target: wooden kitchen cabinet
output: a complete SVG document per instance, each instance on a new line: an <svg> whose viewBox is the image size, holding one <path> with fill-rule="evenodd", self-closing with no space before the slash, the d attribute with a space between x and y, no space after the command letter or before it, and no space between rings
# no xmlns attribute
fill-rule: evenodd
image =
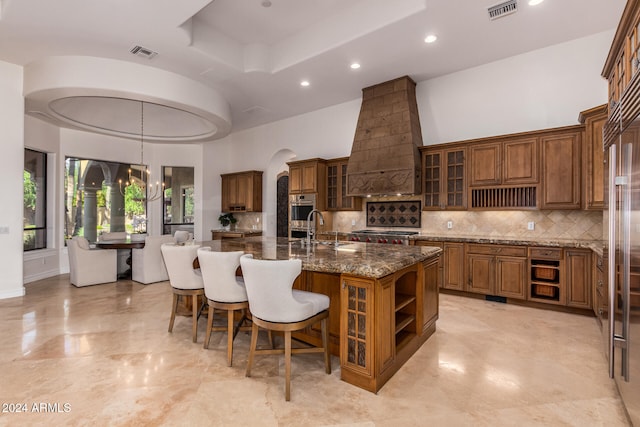
<svg viewBox="0 0 640 427"><path fill-rule="evenodd" d="M466 159L466 147L461 147L446 149L441 147L424 149L422 153L423 193L423 210L460 209L466 209L466 197L467 191L465 163Z"/></svg>
<svg viewBox="0 0 640 427"><path fill-rule="evenodd" d="M502 181L501 167L502 165L502 143L492 143L490 144L473 144L469 147L470 169L470 186L489 186L500 185Z"/></svg>
<svg viewBox="0 0 640 427"><path fill-rule="evenodd" d="M593 281L592 300L593 310L600 329L602 330L604 321L605 323L608 318L608 289L605 274L606 267L603 255L594 253L592 258L593 266Z"/></svg>
<svg viewBox="0 0 640 427"><path fill-rule="evenodd" d="M585 154L584 158L585 162L584 166L585 176L585 190L586 194L585 207L587 209L601 210L604 205L604 176L605 172L604 165L603 132L604 126L607 123L608 111L606 104L579 113L579 121L585 125Z"/></svg>
<svg viewBox="0 0 640 427"><path fill-rule="evenodd" d="M387 276L377 279L366 279L345 274L341 275L340 304L340 344L341 378L365 389L375 392L408 360L435 330L435 324L439 314L438 289L437 281L439 257L433 257L407 267Z"/></svg>
<svg viewBox="0 0 640 427"><path fill-rule="evenodd" d="M582 178L581 173L582 166L581 133L580 129L562 131L541 136L542 161L541 198L540 209L581 209Z"/></svg>
<svg viewBox="0 0 640 427"><path fill-rule="evenodd" d="M446 289L459 290L464 290L464 260L465 258L464 243L449 242L445 242L443 249L443 258L445 261L443 269L443 282L442 287Z"/></svg>
<svg viewBox="0 0 640 427"><path fill-rule="evenodd" d="M565 281L563 264L564 262L563 249L559 248L531 247L528 249L529 255L530 279L528 286L528 299L534 301L552 304L564 305L566 302Z"/></svg>
<svg viewBox="0 0 640 427"><path fill-rule="evenodd" d="M478 244L468 244L466 249L467 257L467 284L466 291L488 295L495 295L526 300L526 287L527 251L526 247Z"/></svg>
<svg viewBox="0 0 640 427"><path fill-rule="evenodd" d="M248 171L221 175L222 180L221 209L222 212L262 212L262 179L263 171Z"/></svg>
<svg viewBox="0 0 640 427"><path fill-rule="evenodd" d="M374 373L373 354L373 318L374 302L373 281L354 277L342 277L341 299L340 350L341 365L343 370L351 371L356 375L372 378Z"/></svg>
<svg viewBox="0 0 640 427"><path fill-rule="evenodd" d="M326 161L323 159L310 159L293 162L289 162L289 193L292 194L319 193L324 186L326 181Z"/></svg>
<svg viewBox="0 0 640 427"><path fill-rule="evenodd" d="M565 254L566 282L567 292L567 297L566 306L590 309L592 308L591 299L592 288L591 277L591 251L580 249L566 249Z"/></svg>
<svg viewBox="0 0 640 427"><path fill-rule="evenodd" d="M288 163L289 167L289 194L316 194L316 208L322 211L326 210L327 170L327 164L325 159L315 159L303 160Z"/></svg>
<svg viewBox="0 0 640 427"><path fill-rule="evenodd" d="M327 183L326 185L327 197L326 210L333 211L347 210L360 211L362 208L362 197L347 196L347 175L348 157L343 158L327 160Z"/></svg>
<svg viewBox="0 0 640 427"><path fill-rule="evenodd" d="M518 138L516 137L501 142L472 144L469 148L470 154L470 168L471 172L470 187L529 184L535 184L539 183L538 172L538 164L539 160L538 151L538 137L532 137Z"/></svg>

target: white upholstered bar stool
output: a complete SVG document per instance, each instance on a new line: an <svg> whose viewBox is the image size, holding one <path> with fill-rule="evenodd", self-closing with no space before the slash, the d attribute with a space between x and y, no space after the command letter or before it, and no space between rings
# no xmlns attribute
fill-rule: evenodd
<svg viewBox="0 0 640 427"><path fill-rule="evenodd" d="M207 328L203 348L208 349L212 331L227 331L227 352L228 366L232 366L233 346L233 341L246 318L246 311L249 306L244 281L241 277L236 277L236 271L240 265L240 257L245 253L241 251L227 252L214 252L208 247L204 247L197 250L198 259L204 284L205 294L209 307L208 311ZM213 327L214 309L227 311L227 327ZM241 316L236 326L234 324L234 316L236 311L240 311Z"/></svg>
<svg viewBox="0 0 640 427"><path fill-rule="evenodd" d="M204 296L204 286L201 274L199 270L194 269L193 263L197 256L197 250L200 245L187 245L163 244L161 247L162 254L169 278L173 291L173 299L171 315L168 331L172 332L173 327L178 304L179 296L192 296L192 334L193 342L197 342L197 322L204 305L198 311L198 296Z"/></svg>
<svg viewBox="0 0 640 427"><path fill-rule="evenodd" d="M292 289L293 283L301 271L301 260L256 260L249 254L242 256L240 260L249 302L249 307L252 317L252 329L250 349L246 372L246 376L250 377L254 354L285 354L285 400L290 401L291 354L323 352L326 373L331 374L330 356L328 350L328 321L330 300L326 295ZM291 349L291 332L309 327L317 322L321 322L322 340L322 347L301 348ZM258 327L284 333L284 349L257 349Z"/></svg>

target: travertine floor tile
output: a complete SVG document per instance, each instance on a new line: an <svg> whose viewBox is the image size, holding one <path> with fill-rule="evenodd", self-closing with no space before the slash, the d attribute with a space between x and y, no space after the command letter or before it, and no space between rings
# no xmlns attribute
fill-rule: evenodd
<svg viewBox="0 0 640 427"><path fill-rule="evenodd" d="M250 378L244 377L250 334L241 331L235 339L233 367L226 366L226 334L214 332L208 351L202 348L206 320L200 319L197 344L191 342L191 318L178 317L172 334L167 332L172 290L167 282L145 286L127 281L78 289L68 284L67 274L27 285L27 296L0 301L0 315L3 321L0 333L0 400L6 412L0 412L0 426L28 425L157 426L403 426L627 426L624 410L612 380L608 378L599 332L594 318L442 294L436 333L376 395L340 381L339 360L332 357L333 373L326 376L319 355L293 355L291 403L284 400L284 364L281 356L258 357ZM14 412L24 404L27 413Z"/></svg>

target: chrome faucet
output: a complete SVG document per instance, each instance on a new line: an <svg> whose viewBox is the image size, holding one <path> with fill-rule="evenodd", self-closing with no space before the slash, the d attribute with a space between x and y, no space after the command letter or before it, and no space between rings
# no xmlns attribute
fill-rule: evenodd
<svg viewBox="0 0 640 427"><path fill-rule="evenodd" d="M314 208L314 209L310 211L307 217L307 242L308 248L311 244L311 237L312 233L311 228L311 217L314 213L318 213L320 220L319 218L320 225L324 225L324 219L322 214L319 210Z"/></svg>

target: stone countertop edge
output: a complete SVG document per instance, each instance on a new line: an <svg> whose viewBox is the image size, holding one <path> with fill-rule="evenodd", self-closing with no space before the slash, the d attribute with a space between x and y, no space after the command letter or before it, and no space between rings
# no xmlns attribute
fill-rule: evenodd
<svg viewBox="0 0 640 427"><path fill-rule="evenodd" d="M211 232L228 233L232 233L234 232L248 234L253 234L262 233L263 231L264 230L252 229L245 229L237 228L235 229L226 230L224 229L212 229Z"/></svg>
<svg viewBox="0 0 640 427"><path fill-rule="evenodd" d="M519 245L549 247L561 247L590 249L602 256L603 248L603 240L566 239L511 237L497 237L454 235L416 234L408 237L410 241L441 241L467 243ZM318 234L335 236L336 231L319 231ZM351 232L338 231L338 236L348 236Z"/></svg>
<svg viewBox="0 0 640 427"><path fill-rule="evenodd" d="M523 245L528 246L555 247L564 247L590 249L596 252L602 253L603 242L600 240L561 239L556 239L544 238L538 239L518 237L492 237L470 236L454 236L432 235L412 235L409 240L422 241L439 241L468 243L491 244Z"/></svg>

